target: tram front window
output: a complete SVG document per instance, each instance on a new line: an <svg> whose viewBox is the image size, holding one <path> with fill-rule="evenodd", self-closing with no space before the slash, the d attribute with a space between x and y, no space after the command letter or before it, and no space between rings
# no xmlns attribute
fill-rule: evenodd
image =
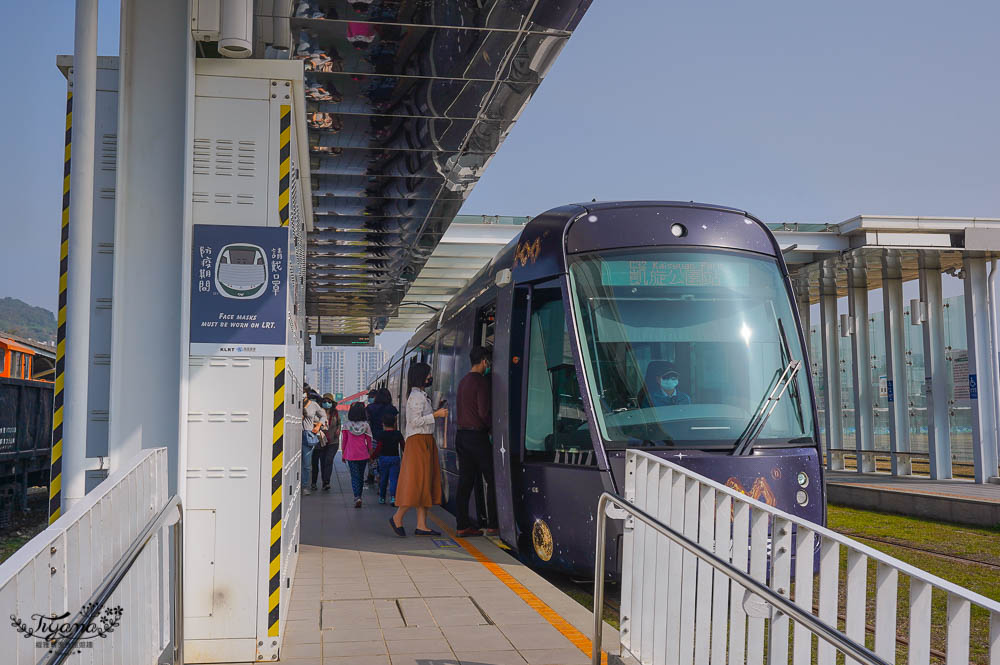
<svg viewBox="0 0 1000 665"><path fill-rule="evenodd" d="M650 250L624 250L576 256L569 267L585 367L600 432L609 447L652 447L733 448L792 360L804 361L794 314L778 265L771 259L743 253L712 251L681 251L659 248ZM806 371L799 371L756 439L755 445L798 445L812 443L813 425Z"/></svg>

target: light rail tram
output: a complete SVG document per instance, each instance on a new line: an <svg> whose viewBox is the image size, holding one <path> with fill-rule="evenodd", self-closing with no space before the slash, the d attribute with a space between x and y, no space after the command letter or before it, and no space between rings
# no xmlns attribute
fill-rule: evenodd
<svg viewBox="0 0 1000 665"><path fill-rule="evenodd" d="M458 482L455 412L457 384L469 369L468 353L474 345L492 347L494 471L501 539L529 564L577 575L593 574L596 500L601 491L624 493L625 451L632 448L648 451L789 512L821 524L826 521L818 425L803 336L786 267L775 238L763 223L741 210L704 204L667 202L603 202L562 206L537 216L385 364L370 387L387 387L404 413L406 372L412 361L428 362L433 369L432 404L446 399L453 410L436 425L446 507L453 512ZM610 522L607 569L614 576L619 569L621 537Z"/></svg>

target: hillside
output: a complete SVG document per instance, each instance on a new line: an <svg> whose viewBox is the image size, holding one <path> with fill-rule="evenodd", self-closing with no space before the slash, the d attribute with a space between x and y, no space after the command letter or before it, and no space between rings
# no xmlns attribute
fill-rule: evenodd
<svg viewBox="0 0 1000 665"><path fill-rule="evenodd" d="M55 343L56 337L56 322L54 314L45 308L32 306L16 298L5 297L0 299L0 330L27 339L51 343Z"/></svg>

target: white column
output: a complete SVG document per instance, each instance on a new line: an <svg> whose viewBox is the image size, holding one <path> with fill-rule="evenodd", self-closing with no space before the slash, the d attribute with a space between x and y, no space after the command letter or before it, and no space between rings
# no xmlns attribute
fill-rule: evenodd
<svg viewBox="0 0 1000 665"><path fill-rule="evenodd" d="M993 373L990 331L990 302L987 294L986 263L985 258L966 256L963 261L964 271L964 288L968 357L970 403L973 434L974 473L976 483L984 483L997 474L997 444L995 415L993 407L995 384Z"/></svg>
<svg viewBox="0 0 1000 665"><path fill-rule="evenodd" d="M952 478L950 430L949 419L948 365L945 356L942 287L939 257L936 253L920 253L919 276L921 301L925 303L927 319L923 324L923 337L925 376L925 391L927 399L928 448L930 459L930 475L932 479Z"/></svg>
<svg viewBox="0 0 1000 665"><path fill-rule="evenodd" d="M97 83L97 52L98 0L76 0L74 56L72 79L73 96L72 153L71 163L67 287L63 424L64 432L62 463L62 514L85 495L86 439L88 416L90 300L92 253L94 168Z"/></svg>
<svg viewBox="0 0 1000 665"><path fill-rule="evenodd" d="M193 107L194 81L194 54L187 5L159 0L127 0L122 3L118 173L116 211L114 292L111 394L110 452L112 471L145 448L164 446L170 450L170 491L180 491L183 480L182 440L186 434L186 342L187 262L191 252L185 221L190 214L191 137L189 123Z"/></svg>
<svg viewBox="0 0 1000 665"><path fill-rule="evenodd" d="M912 473L911 458L895 454L910 452L908 397L907 390L904 335L905 329L901 268L898 250L887 250L882 257L882 280L883 314L886 355L886 368L889 396L888 418L890 435L891 471L892 475L908 475Z"/></svg>
<svg viewBox="0 0 1000 665"><path fill-rule="evenodd" d="M851 258L848 270L848 292L849 314L853 322L853 328L851 336L852 346L852 371L855 400L854 422L855 426L855 442L857 454L857 472L862 473L871 473L875 471L874 445L874 407L871 377L871 357L868 324L868 297L866 265L863 257L856 256Z"/></svg>
<svg viewBox="0 0 1000 665"><path fill-rule="evenodd" d="M842 405L841 400L841 388L837 326L837 295L835 273L835 267L822 267L820 279L820 306L822 337L822 351L824 367L826 446L827 450L827 465L830 470L842 470L844 466L843 452L832 452L843 448L843 434L841 420Z"/></svg>

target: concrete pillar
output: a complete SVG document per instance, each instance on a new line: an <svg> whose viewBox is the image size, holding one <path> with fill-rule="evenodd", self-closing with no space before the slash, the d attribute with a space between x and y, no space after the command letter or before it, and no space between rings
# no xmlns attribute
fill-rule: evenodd
<svg viewBox="0 0 1000 665"><path fill-rule="evenodd" d="M920 297L926 308L926 319L923 323L923 338L925 373L925 390L927 405L928 448L930 459L930 475L932 479L944 479L952 477L949 413L948 366L945 355L942 287L939 256L935 253L921 253L919 263Z"/></svg>
<svg viewBox="0 0 1000 665"><path fill-rule="evenodd" d="M995 415L993 407L995 396L996 378L993 374L992 354L990 332L990 305L986 275L986 259L967 255L963 257L966 327L968 344L969 398L971 409L973 436L974 474L976 483L984 483L997 474L997 437Z"/></svg>
<svg viewBox="0 0 1000 665"><path fill-rule="evenodd" d="M891 457L891 474L896 475L908 475L912 473L911 457L896 454L910 452L909 417L904 341L905 329L901 263L898 250L886 250L882 258L882 289L888 396L888 415Z"/></svg>
<svg viewBox="0 0 1000 665"><path fill-rule="evenodd" d="M854 421L855 425L855 442L857 454L857 472L862 473L871 473L875 471L874 445L874 407L871 374L871 355L868 328L868 286L865 259L861 256L855 256L850 259L848 270L848 293L849 315L854 324L851 331L853 388L855 397Z"/></svg>
<svg viewBox="0 0 1000 665"><path fill-rule="evenodd" d="M837 296L835 267L824 265L820 277L820 306L822 337L822 351L824 367L826 448L827 454L827 465L830 470L842 470L844 466L843 453L843 434L841 420L842 405L837 326Z"/></svg>
<svg viewBox="0 0 1000 665"><path fill-rule="evenodd" d="M72 83L73 89L72 155L71 159L66 321L61 493L61 510L63 514L86 494L86 447L88 412L91 286L97 79L98 0L76 0L74 53Z"/></svg>
<svg viewBox="0 0 1000 665"><path fill-rule="evenodd" d="M188 262L190 258L190 192L194 80L194 51L187 6L160 0L127 0L122 3L120 61L121 72L112 350L110 449L112 472L145 448L165 446L170 450L169 489L182 493L186 429L187 339Z"/></svg>

